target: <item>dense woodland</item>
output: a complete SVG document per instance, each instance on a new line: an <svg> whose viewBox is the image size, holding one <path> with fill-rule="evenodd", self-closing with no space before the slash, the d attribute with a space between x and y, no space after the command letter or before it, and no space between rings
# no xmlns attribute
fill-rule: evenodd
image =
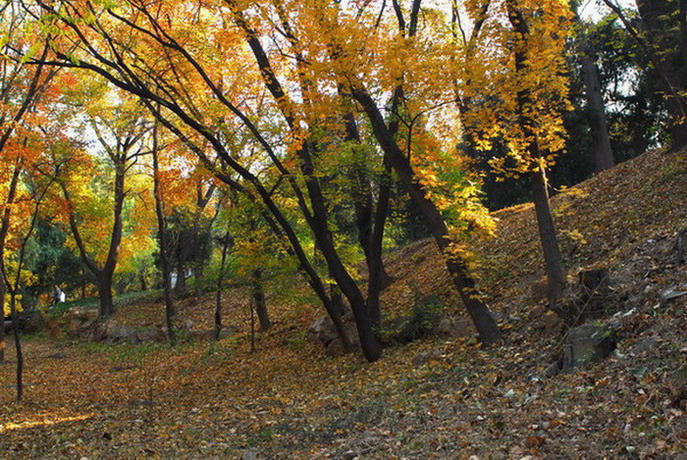
<svg viewBox="0 0 687 460"><path fill-rule="evenodd" d="M513 376L530 379L505 399L546 378L587 378L595 389L605 378L587 366L636 340L658 320L655 301L666 311L659 344L677 340L670 350L655 351L661 370L640 372L669 382L665 395L641 401L662 407L663 434L596 446L582 457L671 456L685 450L687 427L679 423L687 396L684 338L661 336L684 328L687 164L687 3L681 0L618 2L614 0L391 0L341 1L1 0L0 19L0 290L5 320L0 332L3 404L0 437L41 425L37 443L3 444L12 457L287 457L388 458L400 451L413 458L491 455L487 441L398 443L354 440L345 448L290 427L291 443L274 444L277 422L259 422L240 392L241 386L289 406L298 397L329 408L332 387L322 376L340 371L353 387L336 387L348 401L369 401L387 366L434 387L429 427L453 418L436 399L451 389L490 406L495 398L488 393ZM221 377L237 400L232 421L196 441L215 439L205 452L158 446L145 451L145 438L120 441L132 451L114 451L95 445L112 439L111 429L83 449L49 438L52 417L78 429L83 418L43 392L48 385L69 401L91 384L88 412L152 410L161 387L198 388L213 402L227 391L207 377L222 368L240 375ZM50 360L61 359L71 373L99 375L104 357L122 352L132 359L130 380L107 388L93 382L78 387L57 378L49 385ZM542 434L519 435L524 442L501 453L505 456L559 455ZM392 419L383 409L331 430L345 440L362 424ZM513 436L504 420L493 430L463 426L464 436ZM252 426L255 436L218 446L218 433ZM128 385L150 394L135 396L133 406L114 396ZM205 376L193 383L184 365L203 362ZM167 419L153 438L164 443L170 427L186 423ZM306 382L300 396L286 396L289 378ZM544 365L536 381L511 368ZM244 350L240 361L220 361L218 351ZM286 426L297 416L283 409L269 413ZM273 380L245 377L273 365ZM410 368L396 369L406 352L415 354ZM49 347L67 347L80 357L63 356ZM639 250L651 266L632 265ZM556 423L565 429L565 409L557 409ZM644 241L657 242L663 252L650 252ZM595 404L609 403L610 393L598 394ZM587 356L577 358L578 344L585 342ZM540 324L545 338L526 332ZM407 404L388 395L389 406ZM416 372L439 361L438 370ZM418 426L424 417L408 409ZM159 385L158 374L175 375ZM116 401L95 403L109 393ZM586 404L569 395L566 404Z"/></svg>

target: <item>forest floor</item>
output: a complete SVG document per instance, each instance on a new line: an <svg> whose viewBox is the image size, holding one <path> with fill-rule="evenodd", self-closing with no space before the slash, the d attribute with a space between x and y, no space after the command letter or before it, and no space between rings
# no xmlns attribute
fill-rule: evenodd
<svg viewBox="0 0 687 460"><path fill-rule="evenodd" d="M687 154L654 151L615 167L552 199L571 284L581 269L608 267L613 291L601 322L615 315L620 337L617 350L607 360L548 378L544 372L561 352L565 334L542 308L542 267L532 205L523 205L501 211L498 237L479 243L481 284L506 336L500 346L483 351L473 337L452 340L426 339L385 349L382 359L369 365L358 354L332 358L307 339L306 329L322 312L304 296L280 300L279 292L272 292L268 300L275 327L257 335L256 351L250 352L246 292L238 289L225 292L227 321L240 329L233 335L217 343L199 341L171 348L165 345L109 345L34 337L26 338L26 393L24 404L14 403L12 349L8 349L9 362L0 368L0 457L9 458L436 458L687 458L687 408L674 400L675 385L680 385L678 369L687 362L687 295L664 303L660 297L668 290L687 290L687 264L674 264L673 245L677 232L687 224ZM385 309L396 313L411 310L417 290L439 296L445 310L463 314L433 242L424 241L390 253L386 264L395 281L383 296ZM162 324L163 305L149 302L122 306L115 319L133 325ZM180 302L181 315L200 329L212 327L213 295L194 300ZM417 355L430 352L434 358L424 364L412 364Z"/></svg>

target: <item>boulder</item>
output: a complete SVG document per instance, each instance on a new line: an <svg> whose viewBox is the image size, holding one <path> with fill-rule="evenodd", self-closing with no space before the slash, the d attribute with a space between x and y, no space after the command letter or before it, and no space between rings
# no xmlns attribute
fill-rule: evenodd
<svg viewBox="0 0 687 460"><path fill-rule="evenodd" d="M464 318L442 317L432 332L435 335L441 338L452 338L469 337L477 333L471 320Z"/></svg>
<svg viewBox="0 0 687 460"><path fill-rule="evenodd" d="M138 329L137 334L138 342L143 343L164 342L167 338L165 333L161 329L153 327L144 328Z"/></svg>
<svg viewBox="0 0 687 460"><path fill-rule="evenodd" d="M308 337L314 341L326 345L338 338L338 334L332 320L327 315L316 320L311 326L308 331Z"/></svg>
<svg viewBox="0 0 687 460"><path fill-rule="evenodd" d="M687 408L687 364L685 364L671 375L669 379L669 387L672 404L682 408Z"/></svg>
<svg viewBox="0 0 687 460"><path fill-rule="evenodd" d="M564 370L569 370L577 366L587 363L603 359L610 355L615 349L617 344L617 339L614 330L607 326L590 324L586 324L570 329L566 340L562 368Z"/></svg>
<svg viewBox="0 0 687 460"><path fill-rule="evenodd" d="M314 342L323 345L328 356L339 356L345 354L344 347L333 322L328 316L320 318L313 323L308 331L308 338ZM359 341L357 333L357 329L352 315L347 314L342 317L344 328L349 338L355 347Z"/></svg>
<svg viewBox="0 0 687 460"><path fill-rule="evenodd" d="M45 323L44 317L40 310L34 308L34 309L27 310L19 314L19 322L20 330L25 333L29 334L33 334L39 332L44 327Z"/></svg>
<svg viewBox="0 0 687 460"><path fill-rule="evenodd" d="M413 358L412 363L415 367L420 367L426 364L431 361L435 361L441 359L441 354L437 349L433 349L428 351L419 353Z"/></svg>
<svg viewBox="0 0 687 460"><path fill-rule="evenodd" d="M33 308L25 311L18 312L17 317L18 317L17 322L19 329L22 333L33 334L39 332L45 325L45 320L43 315L40 310ZM3 326L6 334L12 333L13 328L13 322L10 318L3 321Z"/></svg>
<svg viewBox="0 0 687 460"><path fill-rule="evenodd" d="M543 331L547 334L550 334L556 332L560 332L562 325L562 320L558 315L542 305L533 307L529 314L529 323L533 329Z"/></svg>
<svg viewBox="0 0 687 460"><path fill-rule="evenodd" d="M105 342L112 344L128 343L129 344L136 344L140 343L138 336L138 332L135 328L128 326L110 324L106 333Z"/></svg>
<svg viewBox="0 0 687 460"><path fill-rule="evenodd" d="M230 325L228 326L224 326L220 331L219 338L220 340L233 336L239 331L239 327L234 325Z"/></svg>

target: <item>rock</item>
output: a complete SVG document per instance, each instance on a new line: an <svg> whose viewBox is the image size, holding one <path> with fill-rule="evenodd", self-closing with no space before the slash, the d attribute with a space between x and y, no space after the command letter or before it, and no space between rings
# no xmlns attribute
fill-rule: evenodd
<svg viewBox="0 0 687 460"><path fill-rule="evenodd" d="M566 341L562 369L569 370L574 367L590 362L600 360L605 358L615 350L617 343L616 337L613 330L605 326L587 324L570 329Z"/></svg>
<svg viewBox="0 0 687 460"><path fill-rule="evenodd" d="M311 326L308 331L308 335L311 340L324 344L325 346L334 340L338 338L338 334L332 321L329 317L325 316L316 320Z"/></svg>
<svg viewBox="0 0 687 460"><path fill-rule="evenodd" d="M166 335L161 329L153 327L149 327L147 328L139 329L137 333L138 340L142 343L163 342L167 339Z"/></svg>
<svg viewBox="0 0 687 460"><path fill-rule="evenodd" d="M533 308L530 312L529 318L532 328L543 331L547 334L559 331L562 326L562 320L558 315L543 306L540 305Z"/></svg>
<svg viewBox="0 0 687 460"><path fill-rule="evenodd" d="M241 457L241 460L261 460L264 458L257 449L250 449L246 451L245 451Z"/></svg>
<svg viewBox="0 0 687 460"><path fill-rule="evenodd" d="M600 289L604 285L608 283L609 274L607 268L598 268L600 269L584 270L579 272L578 277L580 285L586 292L590 294Z"/></svg>
<svg viewBox="0 0 687 460"><path fill-rule="evenodd" d="M680 291L676 289L669 289L663 292L662 292L660 296L660 300L661 306L665 306L671 301L680 297L687 295L687 291Z"/></svg>
<svg viewBox="0 0 687 460"><path fill-rule="evenodd" d="M330 356L339 356L344 354L342 343L335 326L332 320L328 317L322 317L312 324L308 331L308 338L313 342L321 344L325 347L326 354ZM348 336L355 348L359 342L358 338L357 329L352 315L347 314L342 317L343 326Z"/></svg>
<svg viewBox="0 0 687 460"><path fill-rule="evenodd" d="M553 377L558 374L561 370L562 365L561 360L556 360L548 366L546 370L544 371L544 375L547 377Z"/></svg>
<svg viewBox="0 0 687 460"><path fill-rule="evenodd" d="M646 351L652 348L658 341L657 337L652 336L642 340L634 346L632 350L630 351L630 355L637 356Z"/></svg>
<svg viewBox="0 0 687 460"><path fill-rule="evenodd" d="M435 360L439 360L441 358L441 354L438 350L434 349L429 351L420 353L413 358L412 363L415 367L420 367L426 364L431 361Z"/></svg>
<svg viewBox="0 0 687 460"><path fill-rule="evenodd" d="M98 311L92 309L78 308L73 308L64 314L64 324L63 328L68 337L75 338L90 338L92 332L84 334L87 331L95 327L98 320ZM82 337L83 335L87 335L87 337Z"/></svg>
<svg viewBox="0 0 687 460"><path fill-rule="evenodd" d="M44 328L45 322L44 317L40 310L34 308L34 309L27 310L19 314L19 326L21 331L28 334L33 334L38 332Z"/></svg>
<svg viewBox="0 0 687 460"><path fill-rule="evenodd" d="M671 397L671 401L674 405L682 407L683 406L687 406L687 364L685 364L669 377L669 388Z"/></svg>
<svg viewBox="0 0 687 460"><path fill-rule="evenodd" d="M224 327L220 330L219 339L224 339L230 337L234 335L239 331L239 327L238 326L230 325L231 326L226 326Z"/></svg>
<svg viewBox="0 0 687 460"><path fill-rule="evenodd" d="M475 334L475 329L471 320L463 318L458 318L444 317L439 322L433 331L434 334L442 338L452 338L469 337Z"/></svg>
<svg viewBox="0 0 687 460"><path fill-rule="evenodd" d="M345 353L341 339L337 337L337 338L329 342L326 346L326 350L325 352L327 356L335 357L344 355Z"/></svg>

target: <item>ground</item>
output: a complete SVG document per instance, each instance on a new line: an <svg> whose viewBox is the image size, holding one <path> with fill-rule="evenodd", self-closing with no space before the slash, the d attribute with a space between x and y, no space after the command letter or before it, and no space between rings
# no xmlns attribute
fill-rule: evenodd
<svg viewBox="0 0 687 460"><path fill-rule="evenodd" d="M13 401L13 359L0 367L0 451L5 458L414 458L631 458L687 458L687 420L684 403L674 396L680 381L678 371L687 362L687 296L663 302L666 290L687 290L687 266L675 264L672 244L678 231L687 225L687 154L654 151L621 165L553 198L571 285L580 269L608 267L614 292L598 322L614 321L619 332L618 350L607 360L548 378L544 372L563 350L564 332L542 307L541 285L543 273L531 204L501 211L498 237L474 243L481 260L480 284L506 336L500 345L484 351L473 337L450 340L431 338L385 349L383 359L369 365L358 355L331 358L306 338L307 327L322 313L306 294L282 300L276 287L268 297L275 328L257 336L256 351L249 352L246 291L231 288L225 294L228 322L239 326L237 333L217 343L198 341L171 348L165 345L108 345L57 340L39 336L26 338L26 399L21 405ZM395 281L384 295L384 307L391 314L410 310L418 291L439 296L446 312L463 314L433 242L423 241L389 254L387 266ZM132 325L162 324L163 306L159 303L133 303L121 308L115 320ZM211 327L213 295L181 302L180 311L198 330ZM424 364L412 364L417 355L430 352L435 358Z"/></svg>

